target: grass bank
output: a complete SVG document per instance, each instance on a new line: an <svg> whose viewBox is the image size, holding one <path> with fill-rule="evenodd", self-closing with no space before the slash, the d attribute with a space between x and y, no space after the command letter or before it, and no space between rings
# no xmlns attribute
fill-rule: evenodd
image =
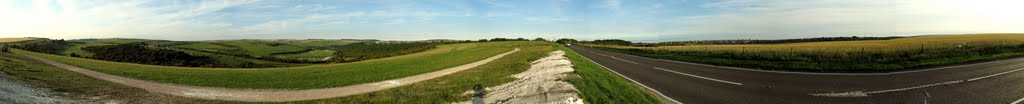
<svg viewBox="0 0 1024 104"><path fill-rule="evenodd" d="M234 68L201 68L179 67L159 66L114 62L70 57L23 51L16 51L88 69L120 76L166 83L171 83L187 85L235 88L280 89L305 89L337 87L398 78L444 69L469 63L512 50L516 47L523 45L536 44L528 42L488 42L484 43L475 43L442 45L428 51L407 55L371 60L348 63L304 66L300 67L248 69Z"/></svg>
<svg viewBox="0 0 1024 104"><path fill-rule="evenodd" d="M598 104L650 104L661 103L655 94L646 91L637 85L615 74L569 49L561 46L560 49L566 52L566 57L573 63L575 72L580 78L567 80L581 91L580 93L581 97L589 103Z"/></svg>
<svg viewBox="0 0 1024 104"><path fill-rule="evenodd" d="M35 87L45 88L54 91L53 95L61 96L64 98L88 101L80 103L105 103L110 101L124 103L143 103L147 104L156 103L195 103L199 102L218 103L215 101L203 101L154 93L150 93L144 90L125 86L114 83L92 78L87 76L44 64L44 63L35 61L24 56L8 53L0 53L0 71L7 74L2 78L23 82Z"/></svg>
<svg viewBox="0 0 1024 104"><path fill-rule="evenodd" d="M993 60L1024 56L1024 34L970 34L968 35L952 35L924 36L886 40L823 42L793 43L785 44L716 45L691 45L647 47L592 45L585 46L622 53L648 57L700 63L729 66L734 66L773 70L805 71L812 72L882 72L947 65Z"/></svg>

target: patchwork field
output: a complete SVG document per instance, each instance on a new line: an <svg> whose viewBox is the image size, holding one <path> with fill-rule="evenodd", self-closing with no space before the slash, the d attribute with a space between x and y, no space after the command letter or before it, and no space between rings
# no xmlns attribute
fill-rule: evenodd
<svg viewBox="0 0 1024 104"><path fill-rule="evenodd" d="M603 45L585 45L612 51L649 57L677 60L710 64L758 68L770 70L788 70L822 72L879 72L953 64L1017 57L1024 56L1024 34L970 34L966 35L949 35L923 36L885 40L846 41L775 44L723 45L691 45L646 47Z"/></svg>

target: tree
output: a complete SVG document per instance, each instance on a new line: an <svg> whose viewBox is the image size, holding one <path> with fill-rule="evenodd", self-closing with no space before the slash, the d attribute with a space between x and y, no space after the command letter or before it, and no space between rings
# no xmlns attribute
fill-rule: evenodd
<svg viewBox="0 0 1024 104"><path fill-rule="evenodd" d="M487 42L489 40L485 39L481 39L477 41L481 42Z"/></svg>
<svg viewBox="0 0 1024 104"><path fill-rule="evenodd" d="M513 41L529 41L527 39L523 38L518 38Z"/></svg>
<svg viewBox="0 0 1024 104"><path fill-rule="evenodd" d="M0 46L0 52L9 52L10 50L10 48L9 44L4 43L2 46L1 48Z"/></svg>
<svg viewBox="0 0 1024 104"><path fill-rule="evenodd" d="M548 41L545 39L541 38L537 38L532 41Z"/></svg>
<svg viewBox="0 0 1024 104"><path fill-rule="evenodd" d="M560 39L556 40L557 43L564 44L569 44L578 42L577 40L573 39L565 38Z"/></svg>

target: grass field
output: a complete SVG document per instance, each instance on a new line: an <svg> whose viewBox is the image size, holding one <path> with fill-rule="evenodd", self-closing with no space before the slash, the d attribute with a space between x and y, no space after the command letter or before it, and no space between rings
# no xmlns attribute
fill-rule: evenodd
<svg viewBox="0 0 1024 104"><path fill-rule="evenodd" d="M260 41L273 43L277 43L286 44L304 47L322 47L337 46L350 44L354 43L363 42L364 40L341 39L309 39L303 40L283 39L277 39L273 40L257 40L255 41Z"/></svg>
<svg viewBox="0 0 1024 104"><path fill-rule="evenodd" d="M199 86L206 86L236 88L281 89L302 89L334 87L386 80L424 73L465 64L479 60L501 53L509 51L518 46L532 43L516 42L490 42L486 43L455 44L443 45L428 51L407 55L371 60L349 63L305 66L301 67L250 69L216 68L197 68L158 66L113 62L36 53L24 51L17 51L68 64L115 75L160 82Z"/></svg>
<svg viewBox="0 0 1024 104"><path fill-rule="evenodd" d="M73 53L82 56L89 57L93 56L93 53L82 50L82 48L87 47L95 46L114 45L114 44L99 43L89 42L85 42L87 43L80 44L76 44L65 50L59 53L62 55L69 55Z"/></svg>
<svg viewBox="0 0 1024 104"><path fill-rule="evenodd" d="M589 103L597 104L612 103L646 104L657 103L654 95L645 92L639 87L583 58L574 52L556 44L544 42L489 42L485 43L473 43L445 45L427 52L389 58L391 60L402 60L397 58L416 56L430 56L439 54L454 55L466 55L452 52L450 51L481 51L480 48L491 47L486 49L494 50L495 54L508 51L514 46L522 50L486 64L464 71L414 84L376 92L344 97L295 102L290 103L432 103L469 101L470 95L464 95L463 92L471 90L474 85L495 86L515 80L511 75L524 71L530 67L530 62L545 56L550 52L556 50L568 51L567 56L573 63L576 70L575 74L582 77L567 80L576 86L581 92L581 96ZM46 72L40 72L30 75L19 74L31 77L58 77L62 79L49 82L43 84L60 84L62 85L46 86L48 88L68 88L74 90L88 90L80 93L92 94L97 93L104 93L92 91L105 91L114 95L148 95L143 97L133 98L139 101L170 102L210 102L201 100L162 96L154 96L138 89L127 88L111 83L93 79L64 70L58 69L40 64L27 64L17 63L21 65L41 65L46 68ZM78 61L86 61L118 65L126 67L139 66L148 68L154 66L115 63L31 53L38 56L45 56L49 59L74 59ZM267 77L260 77L255 75L224 74L219 76L235 77L239 81L249 81L247 79L269 79L282 78L271 75ZM220 69L200 68L190 68L166 67L157 70L174 70L199 73ZM333 80L353 80L357 77L339 78L319 77L325 79L311 79L321 81L309 81L309 79L291 79L295 82L304 82L315 83ZM159 73L168 71L149 71L154 73L143 75L162 75ZM261 70L228 69L239 71L265 71ZM188 76L175 78L198 80ZM336 76L349 76L354 74L332 74ZM123 70L146 70L142 69L128 68ZM246 103L244 102L217 102L221 103ZM368 74L364 73L358 75L379 75L372 73ZM288 69L298 71L312 69ZM56 73L52 75L45 75L40 73ZM292 75L289 73L277 73L281 75ZM86 85L87 82L89 86L81 87L76 85ZM78 66L67 61L59 61ZM266 87L270 88L289 88L287 87ZM269 70L283 70L281 69L265 69ZM344 69L329 69L333 70L346 70ZM69 83L56 83L58 82L71 82ZM363 61L370 62L375 60ZM324 72L330 71L320 70Z"/></svg>
<svg viewBox="0 0 1024 104"><path fill-rule="evenodd" d="M886 40L849 41L829 42L819 42L775 44L725 45L692 45L648 47L589 45L588 46L623 53L658 58L721 65L747 67L774 70L788 70L822 72L879 72L955 64L1024 56L1024 34L971 34L967 35L950 35L924 36Z"/></svg>
<svg viewBox="0 0 1024 104"><path fill-rule="evenodd" d="M35 38L0 38L0 43L7 42L15 42L29 40L37 39Z"/></svg>
<svg viewBox="0 0 1024 104"><path fill-rule="evenodd" d="M330 57L335 55L335 51L331 50L314 50L306 52L291 54L276 54L272 56L277 57L289 59L311 60L321 60L325 58L326 57Z"/></svg>
<svg viewBox="0 0 1024 104"><path fill-rule="evenodd" d="M44 63L35 61L24 56L5 53L0 53L0 71L7 74L2 78L23 82L34 87L45 88L56 92L52 95L60 96L67 99L75 99L79 100L92 98L109 99L127 103L194 103L198 102L217 103L219 101L204 101L153 93L150 93L144 90L125 86L92 78L87 76L76 73L44 64ZM90 103L98 103L106 101L98 101Z"/></svg>
<svg viewBox="0 0 1024 104"><path fill-rule="evenodd" d="M174 47L182 48L186 48L200 50L205 51L216 52L233 51L237 51L241 50L240 48L227 46L219 44L212 43L198 42L196 43L187 44L183 45L175 46Z"/></svg>
<svg viewBox="0 0 1024 104"><path fill-rule="evenodd" d="M226 64L234 66L242 66L242 64L250 63L254 64L270 66L275 67L289 67L306 66L311 64L309 64L289 63L263 60L244 57L242 57L213 53L198 51L180 49L168 48L169 49L184 52L192 55L199 56L203 56L210 57L224 64Z"/></svg>
<svg viewBox="0 0 1024 104"><path fill-rule="evenodd" d="M546 56L550 51L561 50L568 52L566 55L573 63L575 71L581 78L572 79L568 81L575 85L581 91L581 95L589 104L652 104L659 103L653 94L647 93L642 90L637 86L589 61L568 49L556 44L544 42L517 42L522 50L486 64L470 69L435 79L396 88L375 92L345 97L316 100L297 102L295 103L365 103L398 104L437 103L447 103L467 101L470 100L471 95L462 94L472 89L474 85L479 85L487 87L500 85L515 80L511 75L525 71L530 67L530 62Z"/></svg>
<svg viewBox="0 0 1024 104"><path fill-rule="evenodd" d="M236 46L240 48L248 53L252 55L259 56L267 56L274 53L294 52L306 50L306 48L299 47L297 46L287 45L281 44L283 45L271 46L272 45L258 43L242 41L233 41L229 42L226 42L221 44Z"/></svg>

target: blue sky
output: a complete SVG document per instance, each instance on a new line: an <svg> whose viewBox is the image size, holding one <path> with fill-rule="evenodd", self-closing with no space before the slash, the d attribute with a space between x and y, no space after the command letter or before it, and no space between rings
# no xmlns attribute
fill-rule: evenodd
<svg viewBox="0 0 1024 104"><path fill-rule="evenodd" d="M134 38L184 40L245 39L307 39L316 38L339 39L343 38L395 40L507 38L523 37L528 38L625 39L629 40L650 41L723 39L769 39L838 36L879 36L936 34L1024 32L1024 16L1016 10L1024 10L1021 6L1011 5L1024 3L1018 0L822 0L814 1L792 0L429 0L288 0L152 0L120 1L32 0L0 0L0 37L22 37L26 36L70 39L83 38Z"/></svg>

